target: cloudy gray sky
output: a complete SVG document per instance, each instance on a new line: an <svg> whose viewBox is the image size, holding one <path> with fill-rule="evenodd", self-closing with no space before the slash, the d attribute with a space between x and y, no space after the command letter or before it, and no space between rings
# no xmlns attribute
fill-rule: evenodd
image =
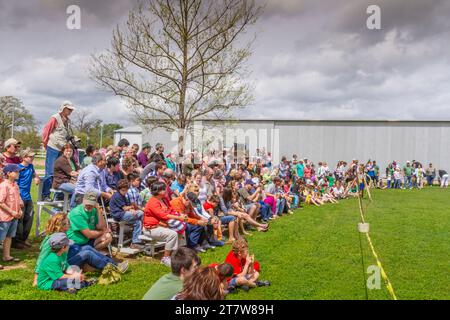
<svg viewBox="0 0 450 320"><path fill-rule="evenodd" d="M254 29L258 34L250 64L255 102L237 116L249 118L324 119L384 119L397 120L450 119L450 0L269 0L264 14ZM42 124L58 107L67 98L80 107L92 110L93 116L101 117L106 121L130 125L131 114L119 99L100 89L89 79L87 71L90 56L109 47L113 26L123 22L129 10L134 6L136 0L0 0L0 96L13 95L20 98ZM80 5L82 12L82 30L67 30L66 25L66 7L72 4ZM381 30L367 30L366 25L366 9L371 3L381 6Z"/></svg>

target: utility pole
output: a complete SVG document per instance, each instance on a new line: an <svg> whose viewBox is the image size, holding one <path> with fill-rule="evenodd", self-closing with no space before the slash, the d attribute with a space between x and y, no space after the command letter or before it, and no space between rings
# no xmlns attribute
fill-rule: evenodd
<svg viewBox="0 0 450 320"><path fill-rule="evenodd" d="M100 139L100 149L102 148L103 144L103 128L104 126L103 121L100 126L101 126Z"/></svg>
<svg viewBox="0 0 450 320"><path fill-rule="evenodd" d="M15 105L16 104L12 103L12 117L11 134L11 138L14 138L14 134L15 118Z"/></svg>

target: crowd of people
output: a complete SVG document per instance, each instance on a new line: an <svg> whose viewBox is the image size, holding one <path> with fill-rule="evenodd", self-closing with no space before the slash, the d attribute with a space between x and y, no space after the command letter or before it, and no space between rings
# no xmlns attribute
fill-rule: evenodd
<svg viewBox="0 0 450 320"><path fill-rule="evenodd" d="M113 242L118 222L126 222L132 229L130 249L145 250L146 244L143 235L164 243L161 262L173 271L164 276L151 287L143 299L223 299L225 295L239 289L247 290L260 286L268 286L271 282L259 280L260 267L244 238L255 232L269 232L271 222L307 205L321 206L327 203L336 203L349 197L363 196L365 187L384 188L423 188L426 181L430 186L438 176L442 187L448 187L448 173L443 170L436 171L430 163L426 169L417 161L408 162L402 167L395 160L386 167L386 179L381 179L381 171L375 160L362 163L355 159L349 164L340 160L333 169L325 162L313 162L295 155L290 159L282 157L280 164L274 164L270 154L260 149L254 156L238 162L232 152L211 151L206 157L192 151L180 162L174 154L165 154L164 146L158 142L154 149L148 144L132 145L124 139L106 149L89 146L83 159L79 155L76 138L71 135L69 116L75 107L66 101L43 129L43 142L46 149L45 176L41 182L33 167L34 152L27 148L20 152L21 142L10 138L4 145L5 151L0 159L3 175L0 187L0 239L3 243L3 261L18 262L17 258L11 256L11 247L21 250L31 246L28 239L33 221L33 201L31 195L31 183L43 183L42 200L51 201L51 188L71 194L70 212L57 212L50 218L35 269L34 285L40 289L73 292L94 284L94 280L85 278L83 271L87 266L98 270L113 269L120 273L128 272L127 261L119 262L104 252ZM231 247L229 254L220 263L201 267L200 253L227 245ZM79 280L77 286L71 285L75 279ZM115 223L108 223L107 214Z"/></svg>

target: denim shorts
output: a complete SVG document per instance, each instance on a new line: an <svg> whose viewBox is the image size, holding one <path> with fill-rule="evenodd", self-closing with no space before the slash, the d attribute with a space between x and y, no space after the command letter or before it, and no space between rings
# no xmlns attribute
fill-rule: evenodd
<svg viewBox="0 0 450 320"><path fill-rule="evenodd" d="M236 220L236 217L234 216L224 216L220 217L220 220L222 224L226 225L230 223L231 222Z"/></svg>
<svg viewBox="0 0 450 320"><path fill-rule="evenodd" d="M0 222L0 241L2 241L6 238L8 237L13 238L16 236L16 232L18 223L18 220L16 219L11 220L13 221L5 222Z"/></svg>
<svg viewBox="0 0 450 320"><path fill-rule="evenodd" d="M233 277L230 281L228 285L229 288L236 287L238 287L237 281L237 277ZM251 275L245 275L245 277L248 281L251 277Z"/></svg>

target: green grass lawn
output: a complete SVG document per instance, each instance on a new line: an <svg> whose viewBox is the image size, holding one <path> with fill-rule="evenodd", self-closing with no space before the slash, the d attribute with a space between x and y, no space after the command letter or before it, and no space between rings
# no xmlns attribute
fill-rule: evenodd
<svg viewBox="0 0 450 320"><path fill-rule="evenodd" d="M267 233L256 233L249 238L250 248L262 265L262 278L272 281L271 287L253 289L248 293L241 292L227 297L231 299L365 299L358 228L359 214L357 201L353 199L344 201L337 205L326 205L320 208L309 207L271 223L271 230ZM370 224L372 241L399 299L450 299L449 267L450 263L450 245L449 190L433 188L422 190L377 190L373 192L374 202L370 204L365 200L364 206L368 206L366 219ZM120 283L108 286L97 285L81 291L76 295L53 292L43 292L31 287L34 265L38 252L36 243L35 248L27 253L12 252L25 260L22 268L0 272L0 299L141 299L152 283L169 270L157 261L147 257L131 259L130 272L125 275ZM228 246L201 255L203 264L223 261L230 248ZM391 299L383 283L381 289L368 291L369 299ZM365 237L362 237L365 267L376 264L370 252Z"/></svg>

